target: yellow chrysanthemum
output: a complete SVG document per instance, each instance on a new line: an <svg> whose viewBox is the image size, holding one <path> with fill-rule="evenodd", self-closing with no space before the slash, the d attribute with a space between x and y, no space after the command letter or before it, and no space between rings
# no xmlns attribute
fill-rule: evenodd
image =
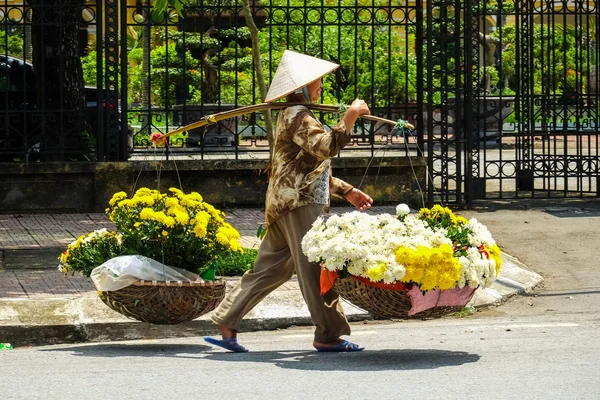
<svg viewBox="0 0 600 400"><path fill-rule="evenodd" d="M168 231L164 230L161 232L162 236L166 236L164 237L168 236Z"/></svg>
<svg viewBox="0 0 600 400"><path fill-rule="evenodd" d="M142 223L138 221L139 222L136 222L134 223L134 227L138 228Z"/></svg>
<svg viewBox="0 0 600 400"><path fill-rule="evenodd" d="M193 229L194 234L198 237L203 238L205 237L207 233L207 226L201 223L197 223L194 227L194 231Z"/></svg>
<svg viewBox="0 0 600 400"><path fill-rule="evenodd" d="M198 202L201 203L203 200L202 196L198 193L196 192L192 192L186 196L190 197L189 198Z"/></svg>
<svg viewBox="0 0 600 400"><path fill-rule="evenodd" d="M137 196L133 199L131 200L135 200L138 203L135 205L140 204L148 206L153 206L155 202L155 198L149 195L145 195L147 196Z"/></svg>
<svg viewBox="0 0 600 400"><path fill-rule="evenodd" d="M421 290L429 290L439 287L444 289L448 289L454 287L460 276L460 262L453 256L454 251L450 245L444 244L437 248L419 247L415 250L408 248L398 248L395 253L397 262L401 264L405 267L406 273L401 282L414 282L418 284Z"/></svg>
<svg viewBox="0 0 600 400"><path fill-rule="evenodd" d="M463 225L468 224L468 220L464 217L460 216L456 218L456 224L459 225Z"/></svg>
<svg viewBox="0 0 600 400"><path fill-rule="evenodd" d="M227 240L238 239L240 238L240 233L229 224L228 223L224 223L223 225L218 228L217 232L223 234L229 239Z"/></svg>
<svg viewBox="0 0 600 400"><path fill-rule="evenodd" d="M178 198L182 198L184 195L183 191L179 190L181 189L174 188L170 188L169 191L175 194Z"/></svg>
<svg viewBox="0 0 600 400"><path fill-rule="evenodd" d="M427 269L426 269L423 277L419 285L422 291L426 291L435 289L438 284L438 275L437 271L433 268L429 268Z"/></svg>
<svg viewBox="0 0 600 400"><path fill-rule="evenodd" d="M160 223L164 223L166 217L167 217L165 213L161 211L159 211L154 213L153 218L156 221Z"/></svg>
<svg viewBox="0 0 600 400"><path fill-rule="evenodd" d="M447 272L446 272L439 275L439 280L438 284L440 289L442 290L446 290L451 289L455 287L457 281L451 273Z"/></svg>
<svg viewBox="0 0 600 400"><path fill-rule="evenodd" d="M117 205L121 208L129 206L131 200L125 199L120 201L119 201Z"/></svg>
<svg viewBox="0 0 600 400"><path fill-rule="evenodd" d="M68 246L71 249L77 249L81 244L85 238L86 237L85 235L81 235L72 243Z"/></svg>
<svg viewBox="0 0 600 400"><path fill-rule="evenodd" d="M205 226L208 225L209 222L211 217L208 213L204 211L201 211L196 214L196 219L198 223L201 223L205 225Z"/></svg>
<svg viewBox="0 0 600 400"><path fill-rule="evenodd" d="M203 205L205 210L211 215L211 216L216 217L221 215L221 212L208 203L204 203Z"/></svg>
<svg viewBox="0 0 600 400"><path fill-rule="evenodd" d="M243 248L240 244L238 240L234 238L235 239L231 239L229 243L230 249L235 252L240 252L238 253L243 254L244 253Z"/></svg>
<svg viewBox="0 0 600 400"><path fill-rule="evenodd" d="M188 195L184 195L184 196L180 198L182 206L194 209L199 207L203 204L192 198Z"/></svg>
<svg viewBox="0 0 600 400"><path fill-rule="evenodd" d="M173 216L177 215L179 213L183 213L187 214L188 212L188 210L178 204L177 204L170 206L167 210L167 214Z"/></svg>
<svg viewBox="0 0 600 400"><path fill-rule="evenodd" d="M489 249L487 249L488 253L490 256L495 262L496 277L497 276L498 276L502 263L501 255L501 251L499 247L495 244Z"/></svg>
<svg viewBox="0 0 600 400"><path fill-rule="evenodd" d="M114 206L117 202L127 197L126 193L122 191L115 193L110 200L109 203L110 206Z"/></svg>
<svg viewBox="0 0 600 400"><path fill-rule="evenodd" d="M179 201L178 199L173 197L170 197L165 200L165 206L170 209L171 208L179 206Z"/></svg>
<svg viewBox="0 0 600 400"><path fill-rule="evenodd" d="M183 225L187 225L189 221L189 217L188 213L184 211L180 211L175 213L175 219L177 223Z"/></svg>
<svg viewBox="0 0 600 400"><path fill-rule="evenodd" d="M222 245L228 245L229 243L229 238L222 232L217 232L217 234L215 236L216 239L218 243L219 243Z"/></svg>
<svg viewBox="0 0 600 400"><path fill-rule="evenodd" d="M175 218L174 218L170 216L166 216L163 220L162 222L165 226L169 228L173 228L174 227L176 222Z"/></svg>
<svg viewBox="0 0 600 400"><path fill-rule="evenodd" d="M140 218L144 220L150 220L154 218L155 211L153 209L149 208L143 208L140 213Z"/></svg>
<svg viewBox="0 0 600 400"><path fill-rule="evenodd" d="M136 191L134 196L144 196L151 195L153 191L151 189L144 187L142 187Z"/></svg>
<svg viewBox="0 0 600 400"><path fill-rule="evenodd" d="M383 263L379 263L378 265L370 268L367 272L370 280L374 282L377 282L383 279L383 275L387 270L387 266Z"/></svg>

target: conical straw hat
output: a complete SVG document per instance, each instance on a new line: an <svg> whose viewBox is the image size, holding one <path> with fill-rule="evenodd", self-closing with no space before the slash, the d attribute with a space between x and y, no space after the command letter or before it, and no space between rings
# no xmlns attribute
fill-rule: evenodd
<svg viewBox="0 0 600 400"><path fill-rule="evenodd" d="M313 82L339 67L339 65L334 63L310 56L288 50L286 50L283 55L277 70L272 81L264 102L271 102L292 93L298 89L303 87Z"/></svg>

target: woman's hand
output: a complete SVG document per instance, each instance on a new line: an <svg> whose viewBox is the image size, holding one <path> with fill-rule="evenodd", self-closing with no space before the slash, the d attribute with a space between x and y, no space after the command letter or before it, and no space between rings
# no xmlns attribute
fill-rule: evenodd
<svg viewBox="0 0 600 400"><path fill-rule="evenodd" d="M355 122L361 115L370 114L370 110L368 106L364 100L359 99L355 99L349 107L344 115L343 120L346 127L346 133L350 133Z"/></svg>
<svg viewBox="0 0 600 400"><path fill-rule="evenodd" d="M370 208L373 202L372 198L360 190L355 188L353 188L344 195L347 201L348 201L356 208L361 211Z"/></svg>
<svg viewBox="0 0 600 400"><path fill-rule="evenodd" d="M358 116L361 116L366 114L370 114L370 110L367 104L364 100L356 98L349 107L349 110L356 110Z"/></svg>

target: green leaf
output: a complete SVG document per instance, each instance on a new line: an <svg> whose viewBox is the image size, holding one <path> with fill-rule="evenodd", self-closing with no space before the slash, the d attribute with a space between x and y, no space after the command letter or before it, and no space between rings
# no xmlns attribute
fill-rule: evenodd
<svg viewBox="0 0 600 400"><path fill-rule="evenodd" d="M182 8L183 10L183 4L178 0L172 0L172 5L175 9L180 17L183 17Z"/></svg>
<svg viewBox="0 0 600 400"><path fill-rule="evenodd" d="M257 228L256 237L262 240L265 236L266 235L267 229L263 224L259 224Z"/></svg>
<svg viewBox="0 0 600 400"><path fill-rule="evenodd" d="M165 19L165 16L164 11L160 11L156 8L152 10L151 15L151 21L154 23L163 23Z"/></svg>
<svg viewBox="0 0 600 400"><path fill-rule="evenodd" d="M138 298L136 301L135 299L134 306L137 306L140 301Z"/></svg>
<svg viewBox="0 0 600 400"><path fill-rule="evenodd" d="M156 12L161 13L165 11L167 7L168 3L168 1L166 0L156 0L156 1L152 10L152 13ZM171 2L174 1L178 1L176 0L171 0Z"/></svg>

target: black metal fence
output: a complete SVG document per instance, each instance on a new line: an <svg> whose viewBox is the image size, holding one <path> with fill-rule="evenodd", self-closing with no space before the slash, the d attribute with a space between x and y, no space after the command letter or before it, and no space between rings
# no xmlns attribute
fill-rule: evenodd
<svg viewBox="0 0 600 400"><path fill-rule="evenodd" d="M149 6L124 6L121 29L122 41L130 43L123 69L127 68L128 81L123 80L124 96L130 99L127 117L134 130L134 157L146 156L151 149L148 142L148 132L166 132L197 120L202 116L238 107L262 102L255 71L257 67L251 53L253 44L242 7L235 1L191 1L179 17L175 11L161 15L152 14ZM366 99L378 115L396 119L401 116L412 119L417 112L417 93L423 93L422 79L417 78L423 61L415 53L421 42L415 35L418 19L423 17L413 7L382 2L368 2L358 7L354 1L291 1L273 0L253 3L252 18L259 30L258 37L263 69L269 82L285 49L291 49L338 62L342 67L325 79L322 99L324 103L348 104L358 96ZM187 156L213 157L217 154L239 158L262 155L268 156L268 127L263 114L253 114L188 132L170 139L168 152L174 156L183 153ZM360 123L355 130L352 144L344 152L367 151L366 155L372 155L381 147L405 143L390 135L392 127ZM320 115L324 122L330 124L338 120L339 115Z"/></svg>
<svg viewBox="0 0 600 400"><path fill-rule="evenodd" d="M356 125L352 142L340 156L427 156L429 164L429 201L469 205L480 199L532 196L599 195L598 95L599 7L595 1L434 0L430 1L268 0L250 1L251 16L258 29L258 44L254 44L242 4L234 0L189 0L183 9L156 13L152 1L83 0L69 1L4 1L0 13L0 161L91 160L106 161L160 157L181 158L252 158L269 156L268 123L260 112L171 136L165 148L153 148L148 137L154 132L167 133L206 115L262 101L255 71L261 67L269 83L286 48L338 62L342 67L325 79L322 103L348 104L357 96L365 99L375 114L391 119L404 118L418 126L413 136L391 136L391 127L362 122ZM252 56L253 45L259 47L263 65L257 66ZM335 123L340 115L320 114L326 126Z"/></svg>

